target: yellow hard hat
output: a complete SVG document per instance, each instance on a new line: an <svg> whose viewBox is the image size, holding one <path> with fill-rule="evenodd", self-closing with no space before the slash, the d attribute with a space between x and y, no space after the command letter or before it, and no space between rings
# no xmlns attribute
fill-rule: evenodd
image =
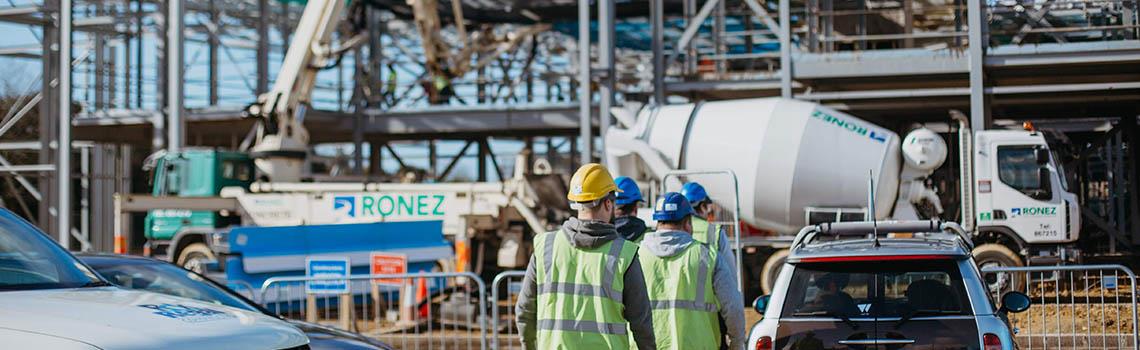
<svg viewBox="0 0 1140 350"><path fill-rule="evenodd" d="M597 200L603 198L613 192L621 192L617 186L608 170L600 164L596 163L590 163L582 166L575 172L570 181L570 188L566 198L573 202L588 202Z"/></svg>

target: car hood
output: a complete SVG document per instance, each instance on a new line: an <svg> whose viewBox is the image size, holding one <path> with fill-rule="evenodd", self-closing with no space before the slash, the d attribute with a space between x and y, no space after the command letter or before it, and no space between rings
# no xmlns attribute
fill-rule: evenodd
<svg viewBox="0 0 1140 350"><path fill-rule="evenodd" d="M115 287L1 292L0 300L0 328L33 334L54 336L106 349L284 349L305 345L308 341L301 331L280 320L260 314L194 300L153 293L126 290ZM18 336L15 344L23 344ZM37 341L28 335L28 342Z"/></svg>

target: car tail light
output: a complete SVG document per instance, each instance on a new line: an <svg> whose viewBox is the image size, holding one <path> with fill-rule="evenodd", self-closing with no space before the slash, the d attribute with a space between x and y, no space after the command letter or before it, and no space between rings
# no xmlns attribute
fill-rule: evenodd
<svg viewBox="0 0 1140 350"><path fill-rule="evenodd" d="M754 350L771 350L773 347L772 339L768 336L763 336L758 339Z"/></svg>
<svg viewBox="0 0 1140 350"><path fill-rule="evenodd" d="M1000 339L997 335L990 333L986 333L983 337L983 350L1002 350L1002 343Z"/></svg>

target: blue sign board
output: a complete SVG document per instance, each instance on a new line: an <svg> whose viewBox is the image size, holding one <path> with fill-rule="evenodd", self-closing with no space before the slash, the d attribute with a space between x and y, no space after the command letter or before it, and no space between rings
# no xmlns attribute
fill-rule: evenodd
<svg viewBox="0 0 1140 350"><path fill-rule="evenodd" d="M1106 289L1117 289L1118 285L1116 276L1104 276L1102 280L1103 286Z"/></svg>
<svg viewBox="0 0 1140 350"><path fill-rule="evenodd" d="M346 257L310 257L306 259L306 276L322 278L325 277L348 277L350 269L349 259ZM347 279L333 279L329 280L320 280L308 281L306 284L306 293L313 294L342 294L349 293L349 288Z"/></svg>

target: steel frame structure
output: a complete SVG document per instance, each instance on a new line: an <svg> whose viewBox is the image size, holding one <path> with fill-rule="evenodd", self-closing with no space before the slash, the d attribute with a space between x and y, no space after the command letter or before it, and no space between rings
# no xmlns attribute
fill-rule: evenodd
<svg viewBox="0 0 1140 350"><path fill-rule="evenodd" d="M632 102L667 103L679 97L691 100L767 96L809 99L851 111L887 126L946 120L946 109L967 110L975 129L1007 120L1135 117L1140 111L1140 42L1136 0L1062 0L987 2L979 0L864 0L841 3L831 0L655 0L616 4L613 0L581 1L574 8L558 2L559 21L577 22L576 30L527 31L530 26L517 23L481 23L491 12L456 17L456 3L439 4L441 30L430 39L448 42L454 51L471 50L472 71L449 80L456 93L447 106L430 104L431 67L420 31L408 14L387 7L405 2L377 0L375 6L349 13L364 25L368 40L346 51L340 64L323 71L312 99L314 111L305 121L315 144L352 143L352 154L320 160L341 175L381 177L384 157L407 165L392 143L412 143L429 151L428 177L447 178L460 157L477 158L480 181L498 165L490 138L520 140L528 147L527 158L548 158L557 171L567 171L580 163L598 159L599 135L614 122L606 110ZM35 145L33 161L12 163L0 157L0 168L25 196L39 199L37 223L67 242L84 235L61 234L57 227L87 225L97 231L104 220L70 207L75 197L90 196L89 209L109 204L109 193L98 195L81 186L87 167L118 168L110 182L117 191L128 191L142 176L132 169L149 150L186 146L241 148L253 123L241 118L242 107L268 89L301 8L295 3L264 0L15 0L0 8L0 22L28 26L38 46L0 47L0 55L42 62L38 92L19 98L0 124L0 144ZM38 112L38 140L15 140L3 134L31 112ZM646 23L648 50L631 48L619 26ZM104 147L116 150L99 165L82 162L82 151ZM442 160L436 146L446 140L463 142L463 151ZM511 18L528 17L525 11L510 9ZM85 238L69 244L70 248L83 249Z"/></svg>

